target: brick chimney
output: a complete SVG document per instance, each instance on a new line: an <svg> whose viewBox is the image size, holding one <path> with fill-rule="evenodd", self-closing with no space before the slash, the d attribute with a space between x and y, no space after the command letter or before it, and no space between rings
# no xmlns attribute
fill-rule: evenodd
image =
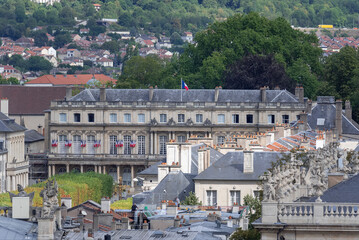
<svg viewBox="0 0 359 240"><path fill-rule="evenodd" d="M103 197L101 200L101 211L105 213L106 213L110 212L110 206L111 202L109 198L107 197Z"/></svg>
<svg viewBox="0 0 359 240"><path fill-rule="evenodd" d="M336 113L335 126L337 133L337 138L339 138L339 137L342 133L342 101L340 100L336 100L335 105L336 109Z"/></svg>
<svg viewBox="0 0 359 240"><path fill-rule="evenodd" d="M9 115L9 100L6 98L2 98L4 99L0 99L0 111L7 116Z"/></svg>
<svg viewBox="0 0 359 240"><path fill-rule="evenodd" d="M219 88L217 87L215 88L215 92L214 101L217 102L218 101L219 93Z"/></svg>
<svg viewBox="0 0 359 240"><path fill-rule="evenodd" d="M347 119L351 121L352 119L352 110L350 100L346 100L345 103L345 116Z"/></svg>
<svg viewBox="0 0 359 240"><path fill-rule="evenodd" d="M102 102L106 101L106 89L102 87L100 89L100 101Z"/></svg>
<svg viewBox="0 0 359 240"><path fill-rule="evenodd" d="M261 98L261 102L266 102L266 87L261 87L260 90Z"/></svg>

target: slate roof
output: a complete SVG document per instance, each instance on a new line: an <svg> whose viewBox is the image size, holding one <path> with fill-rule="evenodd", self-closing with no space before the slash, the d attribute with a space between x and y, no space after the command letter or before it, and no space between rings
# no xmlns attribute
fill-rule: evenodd
<svg viewBox="0 0 359 240"><path fill-rule="evenodd" d="M26 128L16 123L14 119L11 119L9 118L4 114L0 112L0 132L14 132L25 131L26 129Z"/></svg>
<svg viewBox="0 0 359 240"><path fill-rule="evenodd" d="M254 168L254 173L243 173L243 164L244 156L243 152L229 152L193 179L196 180L233 180L237 181L244 180L258 180L261 175L269 168L271 167L271 162L274 162L279 159L282 155L281 153L273 152L254 152L253 160Z"/></svg>
<svg viewBox="0 0 359 240"><path fill-rule="evenodd" d="M39 141L43 141L44 140L44 136L36 131L37 130L26 130L25 133L25 143L31 143Z"/></svg>
<svg viewBox="0 0 359 240"><path fill-rule="evenodd" d="M43 110L49 109L51 101L57 99L64 99L66 92L66 87L40 87L18 86L2 85L0 88L0 98L7 98L9 101L9 115L24 114L43 114Z"/></svg>
<svg viewBox="0 0 359 240"><path fill-rule="evenodd" d="M161 161L158 162L152 165L138 174L139 175L158 175L158 165L159 165L163 162Z"/></svg>
<svg viewBox="0 0 359 240"><path fill-rule="evenodd" d="M162 180L156 187L156 188L149 192L140 193L133 196L133 202L137 204L151 205L156 204L154 205L159 205L161 201L165 199L170 200L175 200L177 196L181 201L185 199L186 195L187 197L190 191L194 192L194 183L192 179L196 175L185 174L181 171L176 172L171 172L164 178Z"/></svg>
<svg viewBox="0 0 359 240"><path fill-rule="evenodd" d="M318 97L317 104L312 109L312 113L308 115L308 124L311 129L326 130L330 130L335 128L336 109L334 97L322 96L324 97ZM346 118L344 114L342 114L342 134L348 134L359 135L359 129L352 123ZM318 125L318 118L325 119L324 124L322 125Z"/></svg>
<svg viewBox="0 0 359 240"><path fill-rule="evenodd" d="M36 224L29 222L0 216L0 235L2 240L8 240L27 239L31 239L36 240L37 238L37 233L32 230L36 230Z"/></svg>
<svg viewBox="0 0 359 240"><path fill-rule="evenodd" d="M353 203L359 203L359 174L358 174L340 183L326 190L320 197L323 202L332 202ZM308 200L311 202L315 202L316 198L318 197L313 197Z"/></svg>
<svg viewBox="0 0 359 240"><path fill-rule="evenodd" d="M215 90L201 89L191 89L188 91L183 91L179 89L154 89L152 102L179 102L181 98L181 91L182 93L182 102L214 102ZM221 89L219 92L218 102L249 102L256 103L261 102L261 97L260 90L231 90ZM106 97L107 101L149 101L149 89L106 89ZM266 90L267 102L299 103L295 96L286 90ZM85 90L70 99L72 101L99 101L99 89L91 89L87 91Z"/></svg>

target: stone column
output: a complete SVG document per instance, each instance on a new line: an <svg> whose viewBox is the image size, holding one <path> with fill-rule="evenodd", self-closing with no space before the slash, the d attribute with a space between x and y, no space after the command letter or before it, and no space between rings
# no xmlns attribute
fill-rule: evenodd
<svg viewBox="0 0 359 240"><path fill-rule="evenodd" d="M106 166L103 166L103 174L106 174Z"/></svg>
<svg viewBox="0 0 359 240"><path fill-rule="evenodd" d="M12 176L11 179L12 177L12 182L11 191L16 190L16 176Z"/></svg>
<svg viewBox="0 0 359 240"><path fill-rule="evenodd" d="M83 165L80 165L80 172L83 173Z"/></svg>
<svg viewBox="0 0 359 240"><path fill-rule="evenodd" d="M9 176L7 176L7 185L6 183L7 187L6 185L6 191L11 191L11 177Z"/></svg>
<svg viewBox="0 0 359 240"><path fill-rule="evenodd" d="M55 165L52 165L52 175L54 176L56 173L55 169Z"/></svg>
<svg viewBox="0 0 359 240"><path fill-rule="evenodd" d="M153 133L151 130L150 137L150 154L154 154L153 147L154 149L154 141L153 143L154 140Z"/></svg>
<svg viewBox="0 0 359 240"><path fill-rule="evenodd" d="M68 166L70 166L67 162L66 167L66 172L69 173L70 171L70 167Z"/></svg>
<svg viewBox="0 0 359 240"><path fill-rule="evenodd" d="M98 173L102 173L101 168L101 166L98 166Z"/></svg>
<svg viewBox="0 0 359 240"><path fill-rule="evenodd" d="M157 132L154 132L154 142L153 140L154 144L154 152L152 153L157 154L158 154L157 145Z"/></svg>
<svg viewBox="0 0 359 240"><path fill-rule="evenodd" d="M131 165L131 187L134 188L134 181L133 180L135 176L134 175L134 165Z"/></svg>
<svg viewBox="0 0 359 240"><path fill-rule="evenodd" d="M94 165L94 170L96 174L98 171L97 165Z"/></svg>
<svg viewBox="0 0 359 240"><path fill-rule="evenodd" d="M30 185L29 184L29 173L26 173L26 186Z"/></svg>
<svg viewBox="0 0 359 240"><path fill-rule="evenodd" d="M50 178L52 176L51 171L51 165L48 165L48 178Z"/></svg>
<svg viewBox="0 0 359 240"><path fill-rule="evenodd" d="M117 183L121 183L119 182L120 174L120 165L117 165Z"/></svg>

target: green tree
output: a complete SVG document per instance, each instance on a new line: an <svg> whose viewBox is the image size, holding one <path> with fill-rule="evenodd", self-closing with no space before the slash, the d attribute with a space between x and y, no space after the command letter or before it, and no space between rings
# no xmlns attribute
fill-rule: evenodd
<svg viewBox="0 0 359 240"><path fill-rule="evenodd" d="M25 8L24 3L22 2L17 2L15 8L16 21L22 23L26 19Z"/></svg>
<svg viewBox="0 0 359 240"><path fill-rule="evenodd" d="M119 43L116 41L113 40L108 42L102 43L104 44L100 47L103 49L109 50L112 53L117 53L119 50Z"/></svg>
<svg viewBox="0 0 359 240"><path fill-rule="evenodd" d="M31 71L42 71L49 72L53 67L51 63L42 57L38 56L31 56L28 61L28 69Z"/></svg>
<svg viewBox="0 0 359 240"><path fill-rule="evenodd" d="M182 40L180 35L176 32L175 32L171 35L170 39L171 43L175 45L181 45L183 44L183 40Z"/></svg>
<svg viewBox="0 0 359 240"><path fill-rule="evenodd" d="M62 33L58 35L56 35L54 43L54 47L57 48L55 49L63 47L64 45L71 42L71 37L69 33Z"/></svg>
<svg viewBox="0 0 359 240"><path fill-rule="evenodd" d="M39 47L46 46L47 46L48 42L48 38L45 32L41 31L36 31L34 34L34 39L35 45Z"/></svg>
<svg viewBox="0 0 359 240"><path fill-rule="evenodd" d="M13 77L7 78L9 79L3 78L0 76L0 84L3 85L3 84L10 85L8 84L13 85L17 85L21 83L15 78Z"/></svg>
<svg viewBox="0 0 359 240"><path fill-rule="evenodd" d="M191 205L189 206L198 205L202 205L202 201L201 203L198 198L194 192L189 192L189 194L185 199L185 200L180 203L183 205Z"/></svg>

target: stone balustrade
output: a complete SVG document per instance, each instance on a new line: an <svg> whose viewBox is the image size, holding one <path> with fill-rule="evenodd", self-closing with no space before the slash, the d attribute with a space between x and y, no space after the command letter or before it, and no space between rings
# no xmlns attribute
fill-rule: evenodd
<svg viewBox="0 0 359 240"><path fill-rule="evenodd" d="M110 158L113 159L123 159L144 160L160 160L165 158L166 156L165 155L153 154L148 154L144 155L138 154L82 154L62 153L52 153L48 155L49 158L54 159L59 158L63 158L65 157L69 159L74 158L85 158L83 159L90 158L98 160L104 159L102 160L105 160Z"/></svg>
<svg viewBox="0 0 359 240"><path fill-rule="evenodd" d="M359 218L359 204L347 203L336 203L314 202L297 202L289 203L267 202L262 202L262 223L270 224L274 224L279 222L283 224L342 224L346 225L353 224L358 224Z"/></svg>

